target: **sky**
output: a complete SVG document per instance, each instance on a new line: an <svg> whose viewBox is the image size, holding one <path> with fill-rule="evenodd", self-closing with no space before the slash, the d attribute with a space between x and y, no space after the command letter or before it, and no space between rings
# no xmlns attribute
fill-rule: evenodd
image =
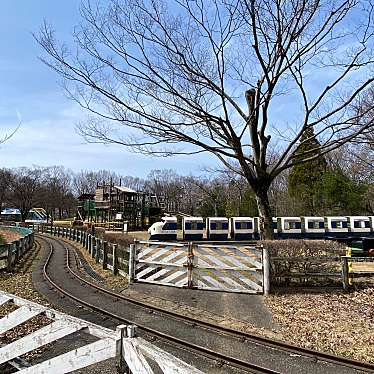
<svg viewBox="0 0 374 374"><path fill-rule="evenodd" d="M79 0L52 1L48 0L1 0L0 7L0 137L10 133L20 121L21 127L10 140L0 146L0 167L41 166L62 165L75 171L107 169L126 175L144 177L153 169L174 169L181 174L200 174L204 168L217 165L211 156L181 156L169 158L157 158L131 153L123 147L113 145L87 144L75 131L75 124L85 117L85 112L65 96L64 92L59 83L59 77L37 58L43 54L31 33L37 33L44 19L53 26L59 39L67 41L75 25L79 23Z"/></svg>

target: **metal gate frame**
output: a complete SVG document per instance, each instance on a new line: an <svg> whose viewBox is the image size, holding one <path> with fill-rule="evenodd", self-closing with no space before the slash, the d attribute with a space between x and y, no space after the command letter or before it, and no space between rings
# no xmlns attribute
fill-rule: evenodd
<svg viewBox="0 0 374 374"><path fill-rule="evenodd" d="M178 287L183 288L232 292L256 294L269 294L269 258L267 250L261 245L256 245L239 243L219 244L186 242L182 243L146 241L136 241L130 248L129 275L131 281ZM220 252L221 258L210 255L205 258L201 251L201 247L215 249ZM237 257L232 257L222 254L226 250L236 252ZM172 254L175 248L183 248L185 255L181 257L181 252ZM204 273L213 273L215 277L205 276L205 286L201 280ZM246 251L252 251L253 256L242 253ZM208 264L206 258L214 264ZM186 270L181 273L181 268ZM181 279L181 274L186 276ZM245 276L247 272L251 276ZM179 261L173 262L174 258ZM231 262L231 266L226 263ZM210 282L211 286L206 284Z"/></svg>

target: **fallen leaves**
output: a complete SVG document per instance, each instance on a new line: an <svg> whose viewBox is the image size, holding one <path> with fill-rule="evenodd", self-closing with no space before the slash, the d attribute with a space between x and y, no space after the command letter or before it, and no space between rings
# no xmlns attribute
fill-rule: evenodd
<svg viewBox="0 0 374 374"><path fill-rule="evenodd" d="M316 294L301 293L273 295L266 299L266 303L273 315L274 321L281 326L279 338L292 343L308 348L331 353L363 361L374 363L374 288L363 288L347 293L340 291L333 291Z"/></svg>

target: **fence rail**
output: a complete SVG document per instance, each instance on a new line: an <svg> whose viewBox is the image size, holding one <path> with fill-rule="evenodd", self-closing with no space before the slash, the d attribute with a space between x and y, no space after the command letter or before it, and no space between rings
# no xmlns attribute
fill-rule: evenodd
<svg viewBox="0 0 374 374"><path fill-rule="evenodd" d="M14 328L38 315L44 314L51 320L49 324L33 332L27 331L25 335L10 343L0 347L0 364L8 362L27 353L38 349L76 332L82 331L96 338L94 342L46 360L33 364L22 370L23 373L44 373L48 374L72 372L109 359L117 359L119 373L145 374L159 373L202 374L201 371L141 338L136 337L136 327L131 325L119 325L115 331L68 315L7 293L0 291L0 305L7 303L14 303L18 308L0 319L0 334Z"/></svg>
<svg viewBox="0 0 374 374"><path fill-rule="evenodd" d="M24 254L32 248L34 240L34 232L26 228L10 226L2 226L0 227L8 230L15 231L24 236L17 240L16 240L11 243L5 244L0 246L0 269L7 269L7 271L12 271L16 263L22 258Z"/></svg>
<svg viewBox="0 0 374 374"><path fill-rule="evenodd" d="M347 290L355 278L374 278L374 266L372 271L353 271L352 264L356 262L374 262L374 257L322 256L269 257L267 250L254 245L238 244L210 244L194 243L194 249L192 243L181 243L141 241L125 246L111 243L86 232L68 227L63 227L48 225L31 225L35 232L48 233L58 237L63 237L80 243L98 263L102 264L103 269L109 269L113 274L125 277L130 277L130 281L136 281L159 284L165 284L171 286L221 290L239 292L268 293L270 288L270 280L282 279L328 279L341 282L343 289ZM289 263L298 263L301 267L295 271L274 271L274 264ZM313 271L302 268L302 264L309 265L314 263L317 267ZM329 267L318 266L329 263Z"/></svg>
<svg viewBox="0 0 374 374"><path fill-rule="evenodd" d="M374 278L374 267L373 265L373 270L356 271L352 268L354 263L374 263L374 257L360 257L342 256L342 277L343 289L348 290L350 286L352 286L355 278Z"/></svg>
<svg viewBox="0 0 374 374"><path fill-rule="evenodd" d="M68 227L64 227L48 225L31 225L36 232L41 233L45 233L75 241L87 250L96 263L102 264L103 269L108 269L112 271L114 275L118 274L124 277L128 277L129 255L129 248L105 241L105 240L85 231L75 229Z"/></svg>

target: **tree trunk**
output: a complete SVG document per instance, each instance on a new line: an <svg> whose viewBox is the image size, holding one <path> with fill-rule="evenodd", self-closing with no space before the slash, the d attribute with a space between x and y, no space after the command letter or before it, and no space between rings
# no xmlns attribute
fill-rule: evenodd
<svg viewBox="0 0 374 374"><path fill-rule="evenodd" d="M274 235L272 217L272 212L269 201L268 196L268 190L262 190L256 193L256 197L257 205L259 213L259 232L261 240L270 240L274 239Z"/></svg>

